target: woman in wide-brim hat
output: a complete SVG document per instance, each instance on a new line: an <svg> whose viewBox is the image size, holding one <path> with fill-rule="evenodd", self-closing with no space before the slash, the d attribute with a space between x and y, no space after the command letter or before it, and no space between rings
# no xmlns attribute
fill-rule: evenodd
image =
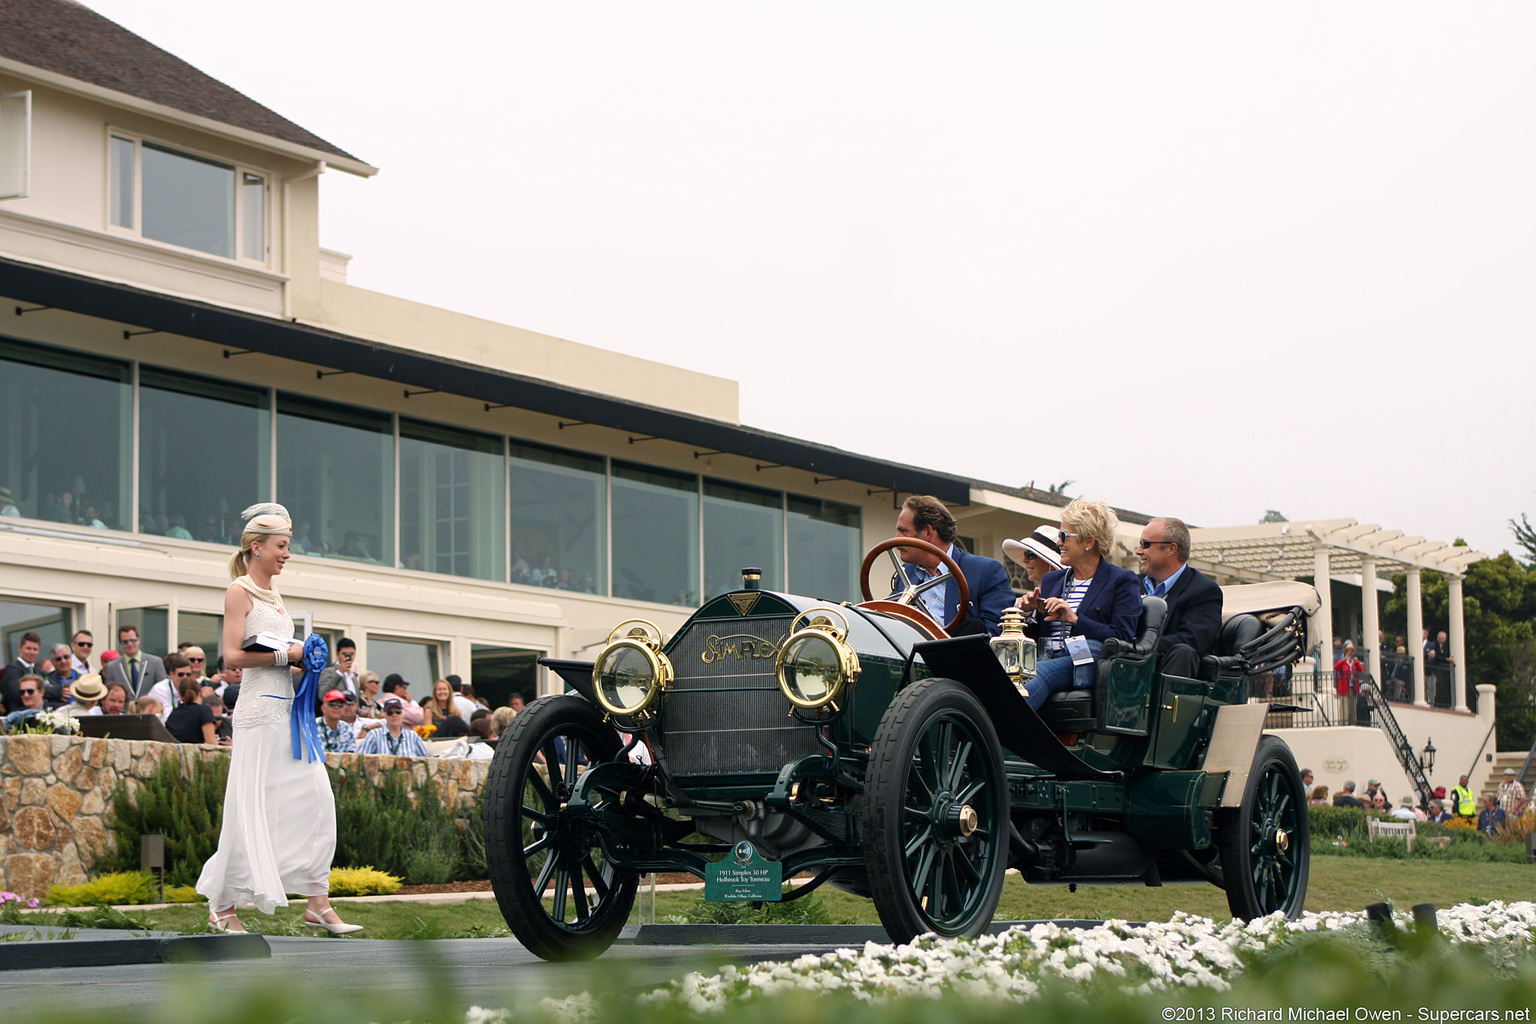
<svg viewBox="0 0 1536 1024"><path fill-rule="evenodd" d="M1060 549L1055 535L1057 531L1048 525L1040 525L1030 537L1020 540L1005 539L1002 546L1006 556L1022 566L1032 583L1038 588L1047 573L1061 569Z"/></svg>

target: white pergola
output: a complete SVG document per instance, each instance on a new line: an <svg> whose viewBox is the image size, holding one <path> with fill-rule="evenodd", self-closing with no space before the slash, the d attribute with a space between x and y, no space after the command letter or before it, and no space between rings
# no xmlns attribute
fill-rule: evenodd
<svg viewBox="0 0 1536 1024"><path fill-rule="evenodd" d="M1192 529L1191 563L1203 571L1239 581L1308 578L1323 582L1340 573L1358 573L1362 582L1363 630L1366 643L1373 643L1379 629L1377 579L1398 572L1406 573L1408 626L1409 642L1416 642L1423 629L1421 578L1424 570L1443 572L1449 577L1449 614L1448 637L1454 661L1454 691L1457 710L1466 710L1465 644L1462 584L1466 567L1489 556L1481 552L1346 519L1334 519ZM1323 603L1313 618L1314 635L1327 639L1333 636L1333 613L1328 585L1317 586ZM1427 707L1422 652L1413 650L1413 698L1415 703Z"/></svg>

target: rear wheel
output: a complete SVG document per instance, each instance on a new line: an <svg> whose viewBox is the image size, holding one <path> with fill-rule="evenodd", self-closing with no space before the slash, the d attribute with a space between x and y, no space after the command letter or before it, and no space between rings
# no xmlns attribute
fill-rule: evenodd
<svg viewBox="0 0 1536 1024"><path fill-rule="evenodd" d="M1008 824L1006 782L1000 744L986 711L970 691L952 680L926 679L909 687L887 708L872 744L866 788L866 854L870 887L880 919L893 940L903 943L929 930L944 936L978 936L995 914L1006 866Z"/></svg>
<svg viewBox="0 0 1536 1024"><path fill-rule="evenodd" d="M501 740L486 783L484 820L489 873L500 909L517 939L534 954L546 960L586 959L600 954L611 945L629 916L638 884L638 873L618 869L604 860L591 825L571 814L566 807L581 773L589 766L614 760L622 746L616 732L604 722L601 712L577 694L541 698L519 714Z"/></svg>
<svg viewBox="0 0 1536 1024"><path fill-rule="evenodd" d="M1299 917L1305 900L1310 862L1310 828L1306 797L1294 759L1287 745L1277 737L1265 735L1260 740L1241 806L1222 810L1219 845L1221 866L1231 912L1240 919L1263 917L1278 911L1290 918Z"/></svg>

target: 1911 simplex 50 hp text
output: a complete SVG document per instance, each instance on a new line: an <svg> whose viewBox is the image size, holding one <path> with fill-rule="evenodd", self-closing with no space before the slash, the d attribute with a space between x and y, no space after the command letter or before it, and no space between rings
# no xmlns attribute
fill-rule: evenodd
<svg viewBox="0 0 1536 1024"><path fill-rule="evenodd" d="M976 936L991 922L1009 866L1031 884L1208 882L1224 889L1235 915L1300 914L1310 863L1306 798L1289 747L1263 730L1266 716L1288 708L1242 701L1248 679L1299 657L1318 595L1303 583L1228 588L1218 654L1204 658L1198 679L1159 673L1155 649L1166 606L1147 597L1135 643L1106 642L1095 688L1055 693L1037 714L1020 695L1034 673L1034 644L1006 620L1003 636L947 636L910 587L886 600L871 600L870 571L883 553L901 570L896 549L924 542L896 537L875 547L863 561L863 603L843 604L760 590L758 570L743 570L743 588L708 601L669 639L643 621L621 622L593 662L545 660L574 692L539 698L516 717L499 743L486 792L485 823L490 875L500 907L516 937L536 955L553 960L597 956L614 941L630 913L642 873L685 872L712 879L748 865L775 884L745 898L794 899L826 883L871 898L891 939L905 941L923 932Z"/></svg>

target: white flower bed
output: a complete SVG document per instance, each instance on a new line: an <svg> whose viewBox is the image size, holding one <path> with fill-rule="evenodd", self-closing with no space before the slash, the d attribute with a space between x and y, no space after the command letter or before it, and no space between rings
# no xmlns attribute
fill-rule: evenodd
<svg viewBox="0 0 1536 1024"><path fill-rule="evenodd" d="M1138 993L1183 986L1226 990L1242 968L1243 955L1260 951L1302 933L1344 930L1362 924L1365 915L1345 913L1306 914L1294 922L1276 915L1246 923L1235 920L1223 923L1179 912L1168 922L1136 926L1113 920L1093 928L1073 929L1046 923L970 940L925 936L902 946L867 943L862 950L845 948L821 955L806 955L787 962L766 962L743 968L727 966L714 976L694 973L641 999L682 1004L697 1013L725 1012L734 1003L795 991L840 991L871 1001L895 998L935 999L956 995L1024 1002L1053 977L1079 983L1107 981ZM1536 944L1536 902L1492 903L1481 906L1463 904L1439 912L1440 933L1453 942L1503 946L1513 951L1526 951ZM593 1020L595 1001L586 993L563 1000L546 1000L543 1008L561 1020ZM511 1019L505 1010L470 1009L465 1024L500 1024ZM1411 916L1400 911L1396 916L1398 927L1412 928Z"/></svg>

